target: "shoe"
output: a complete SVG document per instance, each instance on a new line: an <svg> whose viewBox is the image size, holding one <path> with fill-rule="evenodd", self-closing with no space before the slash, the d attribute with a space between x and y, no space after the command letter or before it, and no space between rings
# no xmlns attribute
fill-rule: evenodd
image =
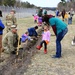
<svg viewBox="0 0 75 75"><path fill-rule="evenodd" d="M39 50L41 49L41 46L39 46L35 47Z"/></svg>
<svg viewBox="0 0 75 75"><path fill-rule="evenodd" d="M47 50L45 48L44 53L45 54L47 54Z"/></svg>
<svg viewBox="0 0 75 75"><path fill-rule="evenodd" d="M53 55L52 58L61 58L61 56L59 56Z"/></svg>

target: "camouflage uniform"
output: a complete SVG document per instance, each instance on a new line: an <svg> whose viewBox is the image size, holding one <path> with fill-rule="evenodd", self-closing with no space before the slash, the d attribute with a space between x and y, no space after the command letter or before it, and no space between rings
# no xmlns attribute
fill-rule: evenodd
<svg viewBox="0 0 75 75"><path fill-rule="evenodd" d="M2 45L5 53L10 53L15 50L14 42L16 42L14 35L16 35L10 31L4 36L4 37L2 41Z"/></svg>
<svg viewBox="0 0 75 75"><path fill-rule="evenodd" d="M9 14L6 16L6 31L9 32L11 25L16 25L17 28L17 21L15 15Z"/></svg>

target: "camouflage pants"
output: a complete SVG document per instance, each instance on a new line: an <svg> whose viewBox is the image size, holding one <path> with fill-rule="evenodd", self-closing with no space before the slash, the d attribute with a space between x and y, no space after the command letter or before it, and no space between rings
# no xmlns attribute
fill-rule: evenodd
<svg viewBox="0 0 75 75"><path fill-rule="evenodd" d="M4 53L10 54L12 52L8 44L6 43L2 43L3 49L4 49ZM12 50L14 50L13 48Z"/></svg>

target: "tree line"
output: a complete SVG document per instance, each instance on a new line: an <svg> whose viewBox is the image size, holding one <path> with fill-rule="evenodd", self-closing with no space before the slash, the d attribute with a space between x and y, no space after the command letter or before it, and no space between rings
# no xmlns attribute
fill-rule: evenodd
<svg viewBox="0 0 75 75"><path fill-rule="evenodd" d="M61 2L59 2L57 7L61 12L64 8L66 11L69 11L72 7L75 11L75 0L61 0Z"/></svg>
<svg viewBox="0 0 75 75"><path fill-rule="evenodd" d="M9 6L15 7L13 6L19 7L23 7L30 8L37 7L33 4L30 4L28 1L24 2L22 2L19 0L0 0L0 5Z"/></svg>

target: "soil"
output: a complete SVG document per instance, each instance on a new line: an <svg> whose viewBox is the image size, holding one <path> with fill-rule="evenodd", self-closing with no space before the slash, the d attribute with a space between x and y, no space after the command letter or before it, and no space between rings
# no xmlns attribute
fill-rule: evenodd
<svg viewBox="0 0 75 75"><path fill-rule="evenodd" d="M37 50L35 48L36 44L39 42L40 38L39 39L35 45L29 49L25 50L25 53L22 57L22 55L19 55L18 58L16 55L12 55L5 60L6 64L0 66L0 75L20 75L24 74L24 73L27 69L28 65L31 63L31 59L33 55L37 53ZM23 50L19 51L21 52L23 52L19 54L22 54L24 52ZM3 62L4 62L4 61L3 60Z"/></svg>
<svg viewBox="0 0 75 75"><path fill-rule="evenodd" d="M27 70L29 64L30 65L31 64L31 60L32 56L34 56L37 52L36 47L35 47L37 43L38 45L38 41L39 42L41 37L38 38L38 39L34 41L28 42L27 46L26 46L22 49L19 50L19 55L18 56L14 55L11 54L11 55L5 58L5 60L0 63L0 75L23 75L26 70ZM40 32L40 31L41 30L37 31Z"/></svg>

